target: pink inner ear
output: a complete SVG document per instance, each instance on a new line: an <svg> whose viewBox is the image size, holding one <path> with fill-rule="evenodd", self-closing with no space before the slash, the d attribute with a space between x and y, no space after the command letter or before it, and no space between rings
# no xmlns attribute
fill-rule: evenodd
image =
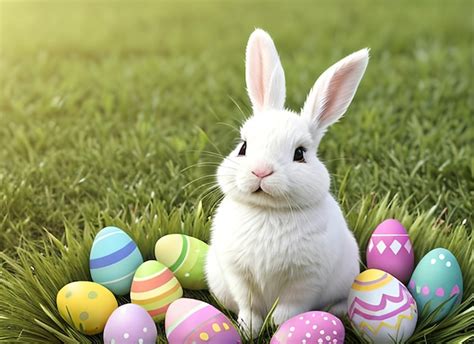
<svg viewBox="0 0 474 344"><path fill-rule="evenodd" d="M338 115L338 108L344 108L351 100L350 96L353 91L353 78L350 78L350 74L354 73L357 67L357 65L353 63L345 64L338 70L334 74L330 81L327 89L325 98L322 105L319 117L319 121L322 122L330 121L333 115Z"/></svg>
<svg viewBox="0 0 474 344"><path fill-rule="evenodd" d="M254 95L256 101L260 107L263 106L264 98L264 91L263 68L263 59L260 40L256 40L254 48L251 51L252 54L251 59L251 65L250 76L252 81L252 85L253 89L251 90Z"/></svg>

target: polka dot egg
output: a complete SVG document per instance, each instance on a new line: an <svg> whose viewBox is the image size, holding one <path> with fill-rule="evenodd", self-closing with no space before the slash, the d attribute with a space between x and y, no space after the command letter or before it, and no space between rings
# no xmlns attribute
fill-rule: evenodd
<svg viewBox="0 0 474 344"><path fill-rule="evenodd" d="M203 289L207 289L207 285L204 270L206 258L208 250L208 245L200 240L183 234L171 234L163 237L158 240L155 247L155 255L156 259L168 267L174 274L179 281L183 288L196 290Z"/></svg>
<svg viewBox="0 0 474 344"><path fill-rule="evenodd" d="M173 302L170 306L166 315L165 326L166 334L169 344L179 344L188 343L201 344L205 343L214 344L219 344L223 343L230 344L236 344L241 343L241 339L237 331L227 317L214 307L204 302L192 299L182 298Z"/></svg>
<svg viewBox="0 0 474 344"><path fill-rule="evenodd" d="M156 342L157 334L156 326L152 318L144 308L134 304L125 304L116 309L109 318L104 330L104 344L117 344L121 343L125 344L129 343L148 344L153 344Z"/></svg>
<svg viewBox="0 0 474 344"><path fill-rule="evenodd" d="M270 344L291 344L295 343L308 344L312 343L323 344L341 344L344 342L345 332L342 322L335 316L329 313L320 311L312 311L298 315L288 320L282 324L272 338Z"/></svg>
<svg viewBox="0 0 474 344"><path fill-rule="evenodd" d="M401 282L388 273L377 269L369 269L359 274L352 285L348 299L348 315L354 326L369 342L380 343L403 343L407 341L413 333L415 329L418 317L416 303L412 296Z"/></svg>
<svg viewBox="0 0 474 344"><path fill-rule="evenodd" d="M437 248L427 253L421 260L414 271L409 283L408 287L417 302L419 313L423 314L424 306L428 307L428 315L444 302L446 302L432 322L438 321L447 316L452 309L461 302L463 290L463 280L460 267L455 257L449 250L442 248Z"/></svg>
<svg viewBox="0 0 474 344"><path fill-rule="evenodd" d="M166 311L171 303L183 295L183 291L181 286L171 271L165 266L159 262L152 260L143 263L137 270L133 278L130 296L132 303L139 305L146 309L155 321L160 321L164 319Z"/></svg>
<svg viewBox="0 0 474 344"><path fill-rule="evenodd" d="M58 292L56 301L59 312L63 319L76 329L85 334L90 335L101 333L103 330L107 320L111 314L118 306L115 296L107 289L99 284L87 281L80 281L70 283L65 286Z"/></svg>
<svg viewBox="0 0 474 344"><path fill-rule="evenodd" d="M130 292L130 288L135 271L143 261L142 255L134 241L123 231L116 227L105 227L96 235L91 249L90 258L90 269L92 280L103 285L117 295L125 295Z"/></svg>

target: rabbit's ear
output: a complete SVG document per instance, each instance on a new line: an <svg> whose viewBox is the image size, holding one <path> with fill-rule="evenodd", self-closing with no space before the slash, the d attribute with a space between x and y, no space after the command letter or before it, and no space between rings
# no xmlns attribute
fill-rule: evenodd
<svg viewBox="0 0 474 344"><path fill-rule="evenodd" d="M248 42L246 52L246 80L248 93L253 106L254 110L258 112L268 109L283 109L286 93L284 72L275 46L269 34L260 29L256 29L251 35Z"/></svg>
<svg viewBox="0 0 474 344"><path fill-rule="evenodd" d="M367 66L369 58L369 49L366 48L351 54L338 62L325 71L318 79L309 94L303 107L302 116L308 117L312 124L313 131L319 136L323 135L328 126L334 123L345 113L353 98Z"/></svg>

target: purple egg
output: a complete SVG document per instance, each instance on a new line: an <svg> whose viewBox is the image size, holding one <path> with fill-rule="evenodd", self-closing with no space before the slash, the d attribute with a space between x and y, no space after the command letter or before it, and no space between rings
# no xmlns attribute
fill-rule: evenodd
<svg viewBox="0 0 474 344"><path fill-rule="evenodd" d="M157 331L156 326L152 318L145 309L138 305L129 303L118 307L110 316L105 326L103 337L106 344L138 343L139 344L152 344L156 343L157 335Z"/></svg>
<svg viewBox="0 0 474 344"><path fill-rule="evenodd" d="M388 219L379 224L371 236L367 250L366 256L367 260L367 267L370 269L378 269L389 273L402 282L407 283L414 269L414 254L408 233L400 222L394 219Z"/></svg>
<svg viewBox="0 0 474 344"><path fill-rule="evenodd" d="M312 311L310 312L302 313L288 320L282 324L272 338L270 344L288 344L299 343L308 344L312 343L319 344L344 344L345 331L342 322L335 316L329 313L321 311Z"/></svg>

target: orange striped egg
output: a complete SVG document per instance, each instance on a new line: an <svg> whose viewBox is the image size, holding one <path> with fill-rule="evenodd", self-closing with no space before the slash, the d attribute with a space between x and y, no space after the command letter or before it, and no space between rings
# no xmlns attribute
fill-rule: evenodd
<svg viewBox="0 0 474 344"><path fill-rule="evenodd" d="M145 261L136 271L132 283L130 297L132 303L142 306L151 315L155 322L159 322L165 318L165 314L170 304L174 301L182 297L183 293L182 287L171 271L165 266L159 262L154 260Z"/></svg>

